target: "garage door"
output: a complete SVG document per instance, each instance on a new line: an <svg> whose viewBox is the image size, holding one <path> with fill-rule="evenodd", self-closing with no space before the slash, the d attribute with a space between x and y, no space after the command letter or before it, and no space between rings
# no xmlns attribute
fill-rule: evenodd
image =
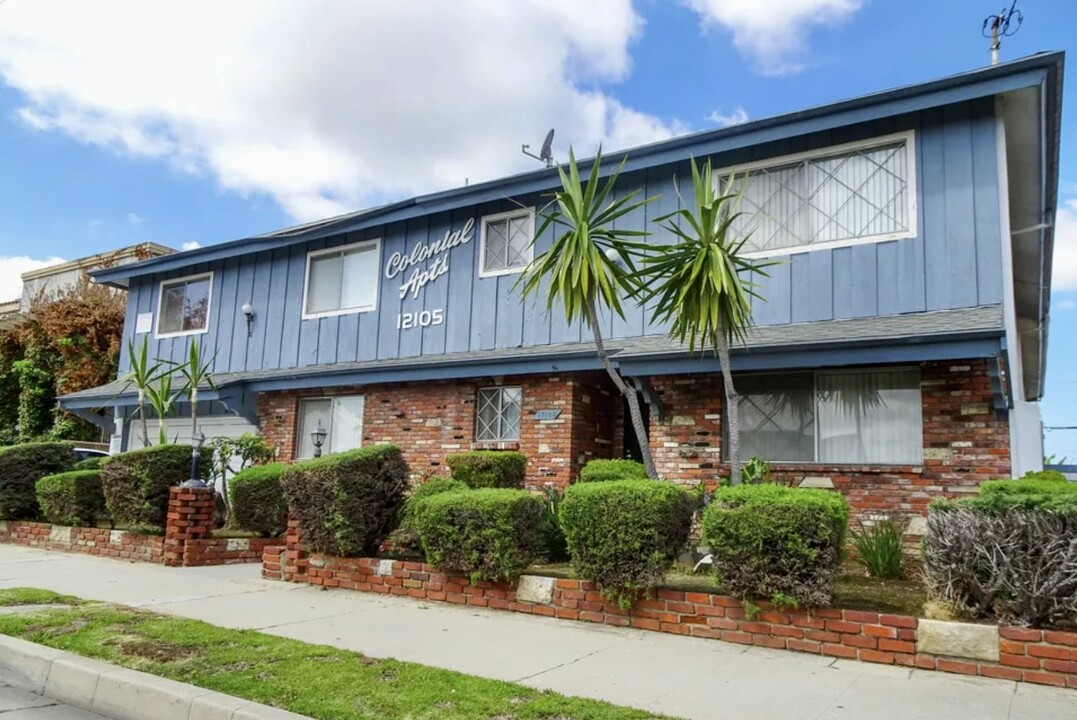
<svg viewBox="0 0 1077 720"><path fill-rule="evenodd" d="M237 438L246 433L258 433L258 427L241 417L229 415L198 417L199 429L205 434L207 446L214 438ZM191 421L190 417L166 418L165 423L166 435L169 443L191 443ZM156 421L152 420L150 427L151 441L156 445L158 437ZM232 467L238 467L238 457L232 463Z"/></svg>

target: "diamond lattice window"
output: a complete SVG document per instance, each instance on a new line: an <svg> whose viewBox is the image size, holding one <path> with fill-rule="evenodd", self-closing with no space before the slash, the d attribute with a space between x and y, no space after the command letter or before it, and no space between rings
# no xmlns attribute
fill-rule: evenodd
<svg viewBox="0 0 1077 720"><path fill-rule="evenodd" d="M911 177L910 148L907 138L896 141L825 156L749 169L746 173L734 173L735 181L743 183L739 217L732 226L738 234L752 233L744 249L749 252L783 252L795 248L867 238L882 238L912 234L915 214L913 207L914 190Z"/></svg>
<svg viewBox="0 0 1077 720"><path fill-rule="evenodd" d="M481 442L514 442L520 439L520 425L522 392L519 387L480 388L477 398L476 427L476 439Z"/></svg>
<svg viewBox="0 0 1077 720"><path fill-rule="evenodd" d="M504 274L522 271L530 262L532 258L533 216L530 210L523 211L484 218L483 237L482 275Z"/></svg>

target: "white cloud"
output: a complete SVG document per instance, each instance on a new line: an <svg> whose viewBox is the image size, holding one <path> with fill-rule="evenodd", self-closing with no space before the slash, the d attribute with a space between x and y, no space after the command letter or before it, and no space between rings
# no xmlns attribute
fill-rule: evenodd
<svg viewBox="0 0 1077 720"><path fill-rule="evenodd" d="M18 299L22 293L22 284L21 275L26 272L66 262L63 258L53 257L38 260L27 256L0 256L0 302Z"/></svg>
<svg viewBox="0 0 1077 720"><path fill-rule="evenodd" d="M1055 310L1065 311L1072 310L1077 306L1077 302L1070 300L1062 300L1055 304Z"/></svg>
<svg viewBox="0 0 1077 720"><path fill-rule="evenodd" d="M26 98L16 114L25 124L44 132L57 132L127 155L159 159L183 171L209 174L224 188L241 194L267 193L298 220L317 218L392 198L483 180L536 166L518 152L521 142L537 143L549 127L556 127L555 158L565 158L569 142L584 156L601 144L609 150L661 139L686 130L683 124L623 106L604 89L624 79L631 70L630 46L644 25L628 0L532 0L503 3L474 0L439 3L415 0L376 3L191 0L178 13L172 4L125 0L100 3L59 1L6 3L0 34L0 78Z"/></svg>
<svg viewBox="0 0 1077 720"><path fill-rule="evenodd" d="M721 128L747 123L750 119L746 110L741 106L737 106L731 114L723 114L717 109L709 115L707 118Z"/></svg>
<svg viewBox="0 0 1077 720"><path fill-rule="evenodd" d="M705 26L717 25L731 31L737 48L754 62L760 71L768 75L787 75L803 70L808 37L813 27L837 24L848 20L863 4L863 0L682 0L700 15Z"/></svg>
<svg viewBox="0 0 1077 720"><path fill-rule="evenodd" d="M127 220L131 225L135 226L139 226L144 222L144 218L133 212L128 212L126 216Z"/></svg>
<svg viewBox="0 0 1077 720"><path fill-rule="evenodd" d="M1062 202L1057 210L1055 219L1054 250L1052 269L1052 290L1056 292L1061 291L1077 290L1077 197Z"/></svg>
<svg viewBox="0 0 1077 720"><path fill-rule="evenodd" d="M201 247L201 244L197 241L189 241L187 242L183 242L181 246L181 251L187 251L197 249Z"/></svg>

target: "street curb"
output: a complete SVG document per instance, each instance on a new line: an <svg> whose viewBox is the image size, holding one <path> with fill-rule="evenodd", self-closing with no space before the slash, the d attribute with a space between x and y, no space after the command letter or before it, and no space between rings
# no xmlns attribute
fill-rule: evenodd
<svg viewBox="0 0 1077 720"><path fill-rule="evenodd" d="M311 720L305 716L208 690L6 636L0 634L0 674L7 683L66 704L116 720L145 720L148 710L156 720Z"/></svg>

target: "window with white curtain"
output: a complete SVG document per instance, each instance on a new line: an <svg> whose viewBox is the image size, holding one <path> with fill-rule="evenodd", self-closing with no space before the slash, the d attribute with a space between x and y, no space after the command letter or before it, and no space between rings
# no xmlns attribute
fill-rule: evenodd
<svg viewBox="0 0 1077 720"><path fill-rule="evenodd" d="M722 188L740 192L739 216L731 226L740 235L750 234L743 251L761 255L788 254L818 247L830 247L916 236L916 204L914 134L908 133L721 170L719 175Z"/></svg>
<svg viewBox="0 0 1077 720"><path fill-rule="evenodd" d="M312 318L373 310L376 306L379 282L380 241L373 241L308 253L303 318Z"/></svg>
<svg viewBox="0 0 1077 720"><path fill-rule="evenodd" d="M740 396L741 457L757 456L774 462L813 462L843 464L920 464L923 457L922 420L920 376L918 367L892 369L824 371L806 373L763 374L738 377L735 382Z"/></svg>
<svg viewBox="0 0 1077 720"><path fill-rule="evenodd" d="M522 391L520 387L494 387L479 389L477 397L476 424L476 439L481 442L514 442L520 440L520 426Z"/></svg>
<svg viewBox="0 0 1077 720"><path fill-rule="evenodd" d="M329 398L314 398L300 400L297 445L297 458L314 458L315 447L311 434L320 426L327 434L322 449L322 455L354 449L361 446L364 404L364 396L338 396Z"/></svg>

